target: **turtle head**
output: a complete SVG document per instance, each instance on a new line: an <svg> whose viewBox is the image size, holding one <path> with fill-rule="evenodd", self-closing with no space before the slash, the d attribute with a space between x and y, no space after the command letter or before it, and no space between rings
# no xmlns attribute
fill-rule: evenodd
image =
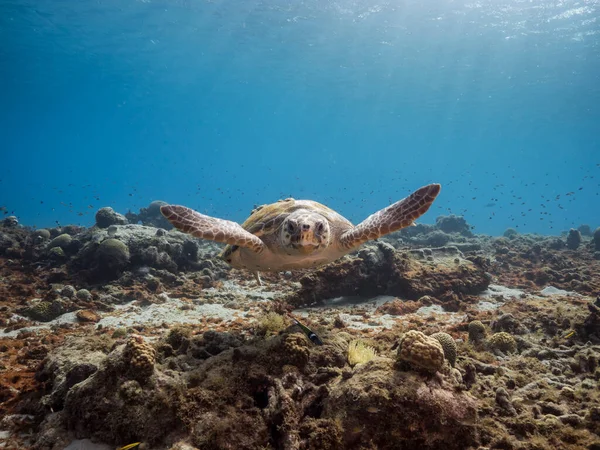
<svg viewBox="0 0 600 450"><path fill-rule="evenodd" d="M329 245L331 233L328 220L320 214L304 210L291 213L283 222L280 233L282 246L288 250L302 254L310 254L316 251L321 250Z"/></svg>

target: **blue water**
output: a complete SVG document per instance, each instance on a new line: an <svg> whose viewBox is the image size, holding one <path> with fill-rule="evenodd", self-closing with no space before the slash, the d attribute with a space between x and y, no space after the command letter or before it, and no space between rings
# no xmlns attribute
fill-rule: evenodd
<svg viewBox="0 0 600 450"><path fill-rule="evenodd" d="M212 215L242 222L253 206L290 196L320 200L356 222L426 183L441 182L444 190L422 222L433 223L437 214L462 213L478 233L498 234L510 226L522 231L554 234L581 223L600 226L600 0L381 1L263 1L3 0L0 5L0 204L26 224L40 227L71 223L92 225L97 208L108 205L123 213L143 207L157 199L183 204Z"/></svg>

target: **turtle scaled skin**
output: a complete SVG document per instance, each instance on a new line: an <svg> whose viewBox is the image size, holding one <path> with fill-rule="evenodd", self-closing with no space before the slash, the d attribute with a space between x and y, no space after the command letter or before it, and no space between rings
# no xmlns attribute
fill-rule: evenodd
<svg viewBox="0 0 600 450"><path fill-rule="evenodd" d="M430 184L419 189L407 197L373 214L356 226L335 211L315 201L288 199L256 208L242 225L226 220L206 216L184 206L166 205L161 207L161 213L179 230L197 237L228 244L220 256L235 268L247 269L257 273L261 271L279 271L314 267L329 263L354 250L364 243L409 226L427 211L441 190L440 184Z"/></svg>

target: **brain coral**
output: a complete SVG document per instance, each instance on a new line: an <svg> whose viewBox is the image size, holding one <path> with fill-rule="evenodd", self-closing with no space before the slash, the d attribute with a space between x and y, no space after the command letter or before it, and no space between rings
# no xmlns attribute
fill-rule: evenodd
<svg viewBox="0 0 600 450"><path fill-rule="evenodd" d="M420 332L415 330L411 330L406 333L402 339L398 351L398 359L407 362L416 367L431 372L439 371L443 366L445 360L443 346L434 338L429 337Z"/></svg>
<svg viewBox="0 0 600 450"><path fill-rule="evenodd" d="M443 332L439 332L433 334L430 336L438 341L442 346L445 357L449 362L452 367L456 366L455 365L457 354L457 347L456 343L452 337L448 334Z"/></svg>
<svg viewBox="0 0 600 450"><path fill-rule="evenodd" d="M474 320L469 323L468 328L469 338L469 342L474 343L481 342L485 338L486 332L485 326L482 322L478 320Z"/></svg>
<svg viewBox="0 0 600 450"><path fill-rule="evenodd" d="M498 350L504 353L514 353L517 349L517 345L515 340L511 334L504 332L494 333L487 341L487 344L490 349L494 350Z"/></svg>

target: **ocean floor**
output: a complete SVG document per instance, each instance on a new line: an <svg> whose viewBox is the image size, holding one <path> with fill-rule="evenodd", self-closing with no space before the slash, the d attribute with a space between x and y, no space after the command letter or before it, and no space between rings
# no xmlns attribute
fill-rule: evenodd
<svg viewBox="0 0 600 450"><path fill-rule="evenodd" d="M510 229L502 237L474 235L462 217L439 217L435 225L418 225L367 244L354 253L318 270L262 275L263 285L259 287L252 274L230 268L217 257L221 247L166 228L151 206L133 220L104 209L96 226L30 230L10 220L0 224L0 449L75 449L98 450L124 447L154 449L600 449L600 230L595 239L588 226L557 236L521 235ZM320 337L320 345L296 320Z"/></svg>

